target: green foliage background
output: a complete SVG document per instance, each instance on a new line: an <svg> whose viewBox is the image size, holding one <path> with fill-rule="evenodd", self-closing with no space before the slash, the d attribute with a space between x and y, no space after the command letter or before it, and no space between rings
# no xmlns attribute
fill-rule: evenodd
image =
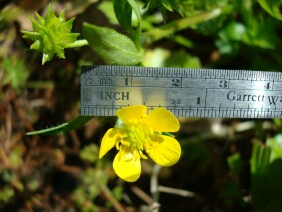
<svg viewBox="0 0 282 212"><path fill-rule="evenodd" d="M103 160L98 160L99 144L106 130L114 125L114 118L79 117L79 86L80 66L89 64L132 65L163 67L241 69L273 71L281 72L282 64L281 43L282 27L282 0L198 0L120 0L42 1L38 2L28 1L0 2L0 196L0 211L38 210L49 211L73 209L79 211L102 211L151 210L155 205L163 211L279 211L282 206L281 184L282 170L282 123L280 119L270 120L206 119L180 118L181 128L176 137L181 143L183 154L177 165L169 168L163 168L156 174L157 167L149 160L144 161L141 178L134 184L125 183L117 178L111 167L114 151ZM157 189L150 179L158 175ZM170 193L164 189L168 187L177 189Z"/></svg>

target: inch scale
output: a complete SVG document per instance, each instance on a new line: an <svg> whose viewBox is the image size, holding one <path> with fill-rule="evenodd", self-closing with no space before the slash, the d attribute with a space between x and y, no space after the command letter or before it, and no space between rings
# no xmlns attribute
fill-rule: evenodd
<svg viewBox="0 0 282 212"><path fill-rule="evenodd" d="M178 68L161 68L126 66L100 66L82 66L81 81L81 115L86 116L115 116L116 110L129 105L145 105L151 110L158 107L162 107L166 108L179 117L233 118L282 118L282 73L278 72L272 72L240 70L202 69Z"/></svg>

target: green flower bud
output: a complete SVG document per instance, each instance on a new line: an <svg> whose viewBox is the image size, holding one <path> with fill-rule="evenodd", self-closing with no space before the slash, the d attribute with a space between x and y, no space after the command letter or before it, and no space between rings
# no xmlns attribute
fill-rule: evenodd
<svg viewBox="0 0 282 212"><path fill-rule="evenodd" d="M41 17L37 12L36 14L37 22L34 18L30 17L32 24L34 32L27 31L21 30L24 34L24 38L30 39L35 42L30 46L30 49L33 49L43 53L42 64L52 59L55 54L60 58L65 58L64 49L67 48L75 47L74 43L75 43L79 33L71 33L72 25L75 18L73 18L67 21L65 19L65 14L64 9L61 13L59 17L56 17L49 4L48 12L45 18Z"/></svg>

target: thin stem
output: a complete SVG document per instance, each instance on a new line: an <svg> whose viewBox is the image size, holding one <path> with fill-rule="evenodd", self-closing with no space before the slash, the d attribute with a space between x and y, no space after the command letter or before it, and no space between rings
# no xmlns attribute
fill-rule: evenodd
<svg viewBox="0 0 282 212"><path fill-rule="evenodd" d="M141 41L141 22L139 22L136 30L135 39L135 45L138 50L142 49L141 48L141 44L140 39Z"/></svg>
<svg viewBox="0 0 282 212"><path fill-rule="evenodd" d="M84 46L89 45L87 40L85 39L83 40L78 40L73 43L69 44L66 45L66 49L67 48L81 47Z"/></svg>
<svg viewBox="0 0 282 212"><path fill-rule="evenodd" d="M163 186L160 186L158 187L160 192L168 193L181 196L188 197L195 197L195 193L193 192L181 189L172 188Z"/></svg>
<svg viewBox="0 0 282 212"><path fill-rule="evenodd" d="M181 30L185 29L191 26L214 18L220 16L223 12L230 11L225 8L217 8L210 11L204 12L191 17L186 17L179 20L174 21L167 24L158 28L153 29L143 34L143 41L145 44L149 44L153 42L161 39L168 36L169 35Z"/></svg>
<svg viewBox="0 0 282 212"><path fill-rule="evenodd" d="M108 188L107 186L102 183L99 184L99 185L101 189L103 192L103 193L109 201L110 201L117 212L124 212L126 211L121 205L114 197L111 192Z"/></svg>
<svg viewBox="0 0 282 212"><path fill-rule="evenodd" d="M138 187L136 186L132 186L131 188L132 192L134 192L139 198L143 200L146 204L151 205L154 201L150 196Z"/></svg>
<svg viewBox="0 0 282 212"><path fill-rule="evenodd" d="M159 197L158 182L158 175L162 167L156 164L153 167L150 183L151 183L151 187L150 189L154 202L158 202Z"/></svg>
<svg viewBox="0 0 282 212"><path fill-rule="evenodd" d="M27 88L40 89L52 89L56 86L55 85L53 81L28 81L27 83L26 81L26 86Z"/></svg>

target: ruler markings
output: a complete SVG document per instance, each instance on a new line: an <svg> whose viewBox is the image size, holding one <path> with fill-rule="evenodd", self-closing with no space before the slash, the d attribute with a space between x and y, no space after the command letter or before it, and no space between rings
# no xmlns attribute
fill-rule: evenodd
<svg viewBox="0 0 282 212"><path fill-rule="evenodd" d="M221 77L216 77L204 75L201 77L193 75L194 76L188 76L190 75L185 76L181 75L175 76L176 75L169 76L165 74L162 73L157 75L153 74L154 75L139 75L131 74L133 75L125 74L117 74L118 70L115 74L115 72L109 73L105 72L102 74L96 74L98 75L92 74L88 74L89 76L85 75L84 77L90 77L92 75L96 77L99 76L107 76L116 77L129 76L133 78L141 78L139 77L146 78L150 78L155 77L160 78L164 78L164 79L173 77L180 78L199 79L212 79L210 80L217 79L222 79L238 81L267 81L278 82L282 82L282 80L278 78L274 79L259 78L255 77L251 78L243 78L237 77L237 78L233 76L232 78L230 77L225 77L227 78Z"/></svg>
<svg viewBox="0 0 282 212"><path fill-rule="evenodd" d="M223 111L221 110L238 111L244 111L242 110L249 111L257 111L257 108L238 108L232 109L228 107L224 107L220 106L220 108L214 107L194 107L190 106L188 109L184 109L183 107L172 106L168 105L157 105L159 106L153 105L147 105L147 107L152 108L166 107L167 108L173 110L195 110L206 110L204 109L212 110L216 109L221 112ZM96 109L104 109L102 108L108 109L108 108L117 110L123 107L128 106L128 104L124 104L126 105L116 105L113 107L112 107L108 105L93 105L83 106L82 108L83 110ZM267 112L273 112L282 113L282 110L280 109L273 109L267 108L265 109L261 108L260 111L260 113ZM282 115L281 113L280 115Z"/></svg>
<svg viewBox="0 0 282 212"><path fill-rule="evenodd" d="M211 89L220 90L225 89L232 90L236 90L241 91L239 90L250 91L260 91L273 92L277 92L281 91L282 93L282 86L279 88L275 89L274 83L273 85L272 83L271 89L267 89L251 88L245 88L227 87L225 88L215 87L208 88ZM131 87L156 88L163 88L165 87L164 86L158 85L133 85L132 80L131 78L127 78L130 79L128 83L130 83L127 85ZM177 89L181 88L198 89L205 89L205 87L200 85L198 87L194 86L182 86L184 85L180 83L181 86L176 87L174 86L167 86L164 88L175 88ZM116 86L118 86L126 88L128 86L124 85L113 84L109 85L102 85L109 88L111 87L116 88ZM83 89L84 88L90 87L88 88L97 87L101 87L101 85L96 84L98 85L92 84L94 85L83 85ZM230 83L228 83L227 86L230 86Z"/></svg>
<svg viewBox="0 0 282 212"><path fill-rule="evenodd" d="M279 72L269 72L242 70L196 69L164 68L127 67L122 66L83 66L81 77L81 115L114 115L116 110L125 106L146 103L149 108L164 107L171 110L176 116L207 117L248 118L281 118L282 114L282 83L282 74Z"/></svg>
<svg viewBox="0 0 282 212"><path fill-rule="evenodd" d="M83 71L82 75L86 73L88 74L86 75L101 76L117 76L121 77L125 76L140 77L153 77L158 76L158 78L164 78L177 77L203 79L228 79L232 80L263 81L274 81L281 82L282 80L282 73L278 72L264 72L261 74L265 75L260 77L261 71L245 71L239 70L237 71L231 70L227 72L220 74L222 73L218 73L215 71L225 71L223 70L212 70L209 72L215 72L218 74L216 75L212 73L210 74L206 74L202 71L207 71L205 70L194 70L192 74L174 73L169 72L169 69L168 71L164 73L163 71L159 73L154 72L150 73L150 71L144 71L140 69L138 71L140 72L136 73L135 71L128 73L128 70L123 70L123 74L121 71L120 73L120 69L114 70L108 69L110 70L103 70L103 72L92 72L92 69L88 70L84 68ZM248 77L247 72L251 72L250 73ZM241 74L245 72L245 75ZM237 72L242 72L238 74ZM191 69L190 71L187 72L191 72ZM232 72L232 74L229 73ZM148 73L143 73L146 72Z"/></svg>

